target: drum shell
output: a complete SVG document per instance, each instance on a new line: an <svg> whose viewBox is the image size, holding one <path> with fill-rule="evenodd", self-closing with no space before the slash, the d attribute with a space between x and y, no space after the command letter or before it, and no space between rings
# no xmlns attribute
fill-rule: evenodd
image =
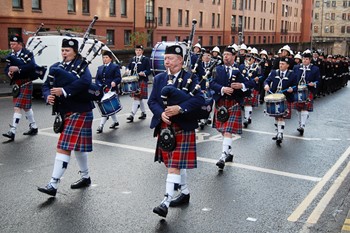
<svg viewBox="0 0 350 233"><path fill-rule="evenodd" d="M266 103L266 112L269 116L280 117L284 115L287 110L287 104L286 97L282 94L270 94L264 98L264 100Z"/></svg>
<svg viewBox="0 0 350 233"><path fill-rule="evenodd" d="M303 85L299 85L297 90L294 94L294 100L297 102L302 103L307 101L308 95L308 90L307 86Z"/></svg>
<svg viewBox="0 0 350 233"><path fill-rule="evenodd" d="M98 101L98 108L100 112L103 117L110 116L122 110L122 105L121 107L120 101L118 95L114 93L107 98L104 97L99 103Z"/></svg>
<svg viewBox="0 0 350 233"><path fill-rule="evenodd" d="M138 76L125 76L127 77L123 77L121 81L121 89L123 94L129 94L137 92L140 90L138 79Z"/></svg>
<svg viewBox="0 0 350 233"><path fill-rule="evenodd" d="M170 42L166 42L162 41L164 42L157 42L157 43L152 50L151 57L150 56L151 67L151 71L152 71L154 76L158 74L166 71L166 69L164 65L164 58L165 48L168 46L176 45L176 44L181 46L183 50L183 56L185 56L186 52L186 43L182 42L175 42L177 41Z"/></svg>

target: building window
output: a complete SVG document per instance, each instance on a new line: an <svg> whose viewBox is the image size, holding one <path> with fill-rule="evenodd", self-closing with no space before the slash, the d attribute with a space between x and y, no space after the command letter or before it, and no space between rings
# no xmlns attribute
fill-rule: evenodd
<svg viewBox="0 0 350 233"><path fill-rule="evenodd" d="M318 33L318 26L314 26L314 33Z"/></svg>
<svg viewBox="0 0 350 233"><path fill-rule="evenodd" d="M182 11L183 13L182 9L179 9L178 12L178 26L182 26Z"/></svg>
<svg viewBox="0 0 350 233"><path fill-rule="evenodd" d="M243 1L245 0L239 0L239 10L243 10L243 6L244 2Z"/></svg>
<svg viewBox="0 0 350 233"><path fill-rule="evenodd" d="M347 26L347 33L350 33L350 26Z"/></svg>
<svg viewBox="0 0 350 233"><path fill-rule="evenodd" d="M215 5L215 0L212 0L212 4Z"/></svg>
<svg viewBox="0 0 350 233"><path fill-rule="evenodd" d="M341 26L341 33L345 33L345 26Z"/></svg>
<svg viewBox="0 0 350 233"><path fill-rule="evenodd" d="M218 14L217 17L217 28L220 28L220 14Z"/></svg>
<svg viewBox="0 0 350 233"><path fill-rule="evenodd" d="M23 1L21 0L12 0L12 8L17 9L23 9Z"/></svg>
<svg viewBox="0 0 350 233"><path fill-rule="evenodd" d="M167 41L167 36L161 36L161 41Z"/></svg>
<svg viewBox="0 0 350 233"><path fill-rule="evenodd" d="M346 13L342 13L342 19L345 20L347 19L347 14Z"/></svg>
<svg viewBox="0 0 350 233"><path fill-rule="evenodd" d="M89 0L82 0L82 13L85 14L89 14L90 13L89 6Z"/></svg>
<svg viewBox="0 0 350 233"><path fill-rule="evenodd" d="M223 37L219 36L217 38L217 45L220 46L222 42L221 39Z"/></svg>
<svg viewBox="0 0 350 233"><path fill-rule="evenodd" d="M327 33L329 33L329 27L327 26L324 27L324 32Z"/></svg>
<svg viewBox="0 0 350 233"><path fill-rule="evenodd" d="M325 15L325 19L328 20L330 19L330 13L326 13Z"/></svg>
<svg viewBox="0 0 350 233"><path fill-rule="evenodd" d="M125 17L126 15L127 17L127 0L121 0L121 16Z"/></svg>
<svg viewBox="0 0 350 233"><path fill-rule="evenodd" d="M154 0L147 0L146 3L146 18L148 21L152 21L153 23L154 17Z"/></svg>
<svg viewBox="0 0 350 233"><path fill-rule="evenodd" d="M350 20L350 13L348 13L348 20Z"/></svg>
<svg viewBox="0 0 350 233"><path fill-rule="evenodd" d="M232 9L236 9L237 7L237 0L232 0Z"/></svg>
<svg viewBox="0 0 350 233"><path fill-rule="evenodd" d="M319 13L315 13L315 19L318 20L319 18Z"/></svg>
<svg viewBox="0 0 350 233"><path fill-rule="evenodd" d="M32 0L32 10L41 10L41 0Z"/></svg>
<svg viewBox="0 0 350 233"><path fill-rule="evenodd" d="M131 34L131 30L124 30L124 45L130 45L131 44L130 41Z"/></svg>
<svg viewBox="0 0 350 233"><path fill-rule="evenodd" d="M213 46L213 36L209 36L209 46Z"/></svg>
<svg viewBox="0 0 350 233"><path fill-rule="evenodd" d="M171 22L171 10L172 9L168 8L166 10L166 26L170 26Z"/></svg>
<svg viewBox="0 0 350 233"><path fill-rule="evenodd" d="M203 24L203 12L199 12L199 27L202 28Z"/></svg>
<svg viewBox="0 0 350 233"><path fill-rule="evenodd" d="M248 36L248 44L251 44L251 36Z"/></svg>
<svg viewBox="0 0 350 233"><path fill-rule="evenodd" d="M106 44L109 45L114 45L114 40L115 42L114 37L114 30L106 30Z"/></svg>
<svg viewBox="0 0 350 233"><path fill-rule="evenodd" d="M189 26L189 10L186 10L185 13L185 26Z"/></svg>
<svg viewBox="0 0 350 233"><path fill-rule="evenodd" d="M336 7L336 1L332 1L332 7Z"/></svg>
<svg viewBox="0 0 350 233"><path fill-rule="evenodd" d="M203 36L198 36L198 44L199 42L202 46L203 44Z"/></svg>
<svg viewBox="0 0 350 233"><path fill-rule="evenodd" d="M115 0L110 0L110 4L109 9L110 16L116 16L116 4Z"/></svg>
<svg viewBox="0 0 350 233"><path fill-rule="evenodd" d="M232 15L231 18L231 27L233 31L236 31L236 15Z"/></svg>
<svg viewBox="0 0 350 233"><path fill-rule="evenodd" d="M330 26L330 33L334 33L334 26Z"/></svg>
<svg viewBox="0 0 350 233"><path fill-rule="evenodd" d="M180 36L175 36L175 41L180 42L181 39Z"/></svg>
<svg viewBox="0 0 350 233"><path fill-rule="evenodd" d="M76 12L76 9L75 0L68 0L68 13L72 13Z"/></svg>
<svg viewBox="0 0 350 233"><path fill-rule="evenodd" d="M215 26L215 13L212 13L212 25L211 25L213 29Z"/></svg>
<svg viewBox="0 0 350 233"><path fill-rule="evenodd" d="M231 39L231 44L234 44L235 42L235 36L232 36Z"/></svg>
<svg viewBox="0 0 350 233"><path fill-rule="evenodd" d="M343 1L343 7L345 7L346 9L347 5L347 1Z"/></svg>
<svg viewBox="0 0 350 233"><path fill-rule="evenodd" d="M163 8L162 7L158 7L158 25L162 26L163 24Z"/></svg>
<svg viewBox="0 0 350 233"><path fill-rule="evenodd" d="M331 20L335 20L335 13L331 13Z"/></svg>

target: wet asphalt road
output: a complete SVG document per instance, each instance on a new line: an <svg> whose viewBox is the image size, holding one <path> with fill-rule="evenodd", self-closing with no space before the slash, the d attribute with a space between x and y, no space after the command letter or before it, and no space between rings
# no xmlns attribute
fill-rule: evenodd
<svg viewBox="0 0 350 233"><path fill-rule="evenodd" d="M221 150L221 138L217 131L208 126L197 132L198 169L188 171L191 200L189 205L179 208L171 208L165 220L152 213L152 209L162 200L165 189L166 170L163 164L153 163L155 140L149 127L152 113L148 110L146 120L136 120L131 124L125 123L131 109L131 99L127 96L121 96L123 110L117 114L121 125L115 131L107 128L112 122L108 121L103 134L95 134L100 118L99 112L95 108L93 129L94 149L89 158L92 186L82 190L70 190L70 184L79 178L77 163L73 157L60 184L56 198L51 198L37 191L37 187L45 185L49 181L52 171L58 135L53 133L51 110L42 100L34 100L33 108L40 130L38 135L30 137L21 135L27 129L28 125L23 115L18 130L15 142L0 145L0 232L260 232L340 232L343 221L348 211L350 185L347 166L350 160L350 126L348 122L350 88L346 87L331 95L315 101L315 111L311 114L303 137L299 136L297 130L297 116L294 112L291 120L287 120L283 144L279 148L271 139L274 134L273 118L263 115L264 106L259 106L253 113L253 123L234 141L233 148L235 156L234 163L227 164L223 173L219 173L215 165ZM11 98L3 96L0 100L0 128L2 133L8 131L8 124L12 122L12 109ZM335 184L339 184L339 188L335 189Z"/></svg>

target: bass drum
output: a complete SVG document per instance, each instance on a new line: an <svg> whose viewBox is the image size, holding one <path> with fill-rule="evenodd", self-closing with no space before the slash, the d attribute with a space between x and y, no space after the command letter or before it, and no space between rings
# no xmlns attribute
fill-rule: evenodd
<svg viewBox="0 0 350 233"><path fill-rule="evenodd" d="M162 41L164 42L157 42L157 44L153 47L150 60L151 64L151 70L154 76L162 72L165 72L166 70L164 64L164 58L165 48L168 46L176 45L176 44L181 46L183 50L183 56L185 56L187 48L187 44L184 42L175 42L177 41L170 42L166 42Z"/></svg>

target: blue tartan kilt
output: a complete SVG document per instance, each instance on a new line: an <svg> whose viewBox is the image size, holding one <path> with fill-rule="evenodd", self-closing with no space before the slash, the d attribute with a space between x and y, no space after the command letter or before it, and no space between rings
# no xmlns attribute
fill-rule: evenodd
<svg viewBox="0 0 350 233"><path fill-rule="evenodd" d="M92 152L92 127L93 115L92 111L90 112L74 113L70 112L65 114L64 119L64 127L62 133L61 133L58 141L57 148L69 151Z"/></svg>

